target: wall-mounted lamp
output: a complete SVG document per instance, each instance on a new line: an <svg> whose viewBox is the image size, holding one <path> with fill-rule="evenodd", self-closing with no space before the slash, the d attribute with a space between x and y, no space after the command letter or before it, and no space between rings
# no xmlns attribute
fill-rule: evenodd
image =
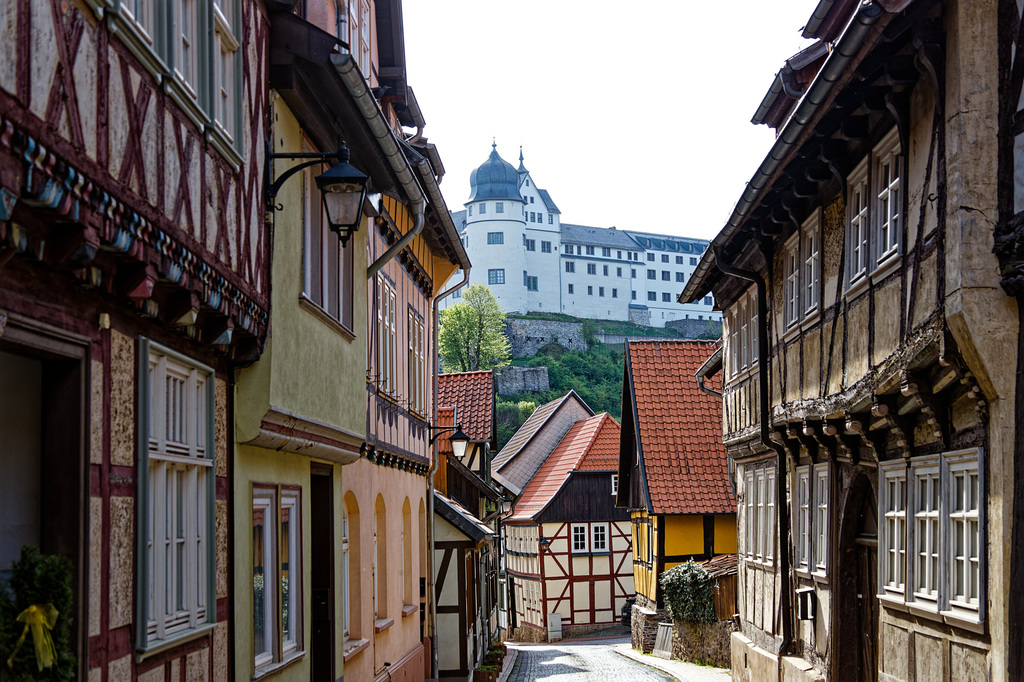
<svg viewBox="0 0 1024 682"><path fill-rule="evenodd" d="M499 501L499 508L502 514L503 515L508 514L511 510L513 502L511 498L507 495L502 497Z"/></svg>
<svg viewBox="0 0 1024 682"><path fill-rule="evenodd" d="M469 437L462 431L460 425L455 425L454 427L446 426L428 426L429 430L436 431L429 439L429 445L433 445L437 438L443 433L449 431L454 432L447 438L451 444L453 453L460 461L465 455L469 441Z"/></svg>
<svg viewBox="0 0 1024 682"><path fill-rule="evenodd" d="M314 179L321 193L327 216L329 228L337 234L342 245L346 245L350 235L359 228L369 177L364 173L349 163L350 153L344 141L336 152L324 153L273 153L273 143L268 139L265 166L265 184L267 188L267 210L281 210L282 206L275 204L274 198L286 180L299 171L317 164L335 160L335 165ZM275 180L273 176L272 163L273 159L309 159L287 170Z"/></svg>

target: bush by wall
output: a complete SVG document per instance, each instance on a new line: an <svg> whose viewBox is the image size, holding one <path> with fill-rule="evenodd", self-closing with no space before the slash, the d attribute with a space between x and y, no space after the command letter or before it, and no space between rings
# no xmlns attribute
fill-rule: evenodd
<svg viewBox="0 0 1024 682"><path fill-rule="evenodd" d="M666 601L672 619L689 623L712 623L716 621L714 605L713 580L705 569L693 561L689 561L665 571L658 579L665 593Z"/></svg>

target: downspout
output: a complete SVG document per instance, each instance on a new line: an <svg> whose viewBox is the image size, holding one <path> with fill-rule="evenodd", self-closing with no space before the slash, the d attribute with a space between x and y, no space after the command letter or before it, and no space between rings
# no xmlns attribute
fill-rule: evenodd
<svg viewBox="0 0 1024 682"><path fill-rule="evenodd" d="M367 268L367 279L372 279L379 270L398 253L404 249L422 231L425 221L425 202L421 194L421 198L412 205L412 209L414 220L412 228L406 233L394 244L389 248Z"/></svg>
<svg viewBox="0 0 1024 682"><path fill-rule="evenodd" d="M768 373L769 349L767 324L768 318L766 282L759 274L734 267L725 262L719 246L712 241L715 265L726 275L754 283L757 288L759 361L758 366L760 439L763 446L777 452L776 496L777 528L780 534L779 551L780 568L783 578L783 587L780 594L781 607L784 617L782 623L782 641L779 651L779 678L782 678L781 666L782 657L790 652L792 644L792 633L791 618L792 614L789 546L788 539L789 526L787 496L787 454L784 446L770 438L770 419Z"/></svg>
<svg viewBox="0 0 1024 682"><path fill-rule="evenodd" d="M431 677L436 679L438 674L438 651L434 575L434 555L435 549L434 526L434 478L439 460L437 442L431 452L432 462L428 474L428 528L429 538L427 584L427 600L430 617L431 655ZM431 337L433 352L432 357L439 358L437 352L438 336L439 302L455 291L465 286L469 279L470 269L467 265L463 271L463 277L460 282L434 297L432 301L432 328ZM440 365L435 364L433 387L432 421L435 426L438 422L438 406L439 392L436 378ZM439 363L437 358L434 363Z"/></svg>
<svg viewBox="0 0 1024 682"><path fill-rule="evenodd" d="M705 361L695 374L699 388L702 392L718 398L724 397L722 393L713 389L706 387L704 383L708 375L713 374L721 361L723 353L723 346L720 346L707 361Z"/></svg>

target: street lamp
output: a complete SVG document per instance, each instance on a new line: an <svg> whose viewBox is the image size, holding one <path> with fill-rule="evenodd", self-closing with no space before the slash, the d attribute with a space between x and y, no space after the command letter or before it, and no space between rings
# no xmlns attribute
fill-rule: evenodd
<svg viewBox="0 0 1024 682"><path fill-rule="evenodd" d="M314 179L321 193L329 228L337 234L343 247L353 233L357 231L361 222L363 206L367 192L369 177L349 162L350 154L344 141L336 152L324 153L273 153L273 143L268 139L265 169L265 182L267 189L267 210L278 210L284 208L272 201L285 181L300 170L332 160L337 162L329 169ZM275 159L309 159L287 170L275 180L272 175L271 162Z"/></svg>
<svg viewBox="0 0 1024 682"><path fill-rule="evenodd" d="M433 445L437 438L443 433L451 430L452 432L448 439L451 444L453 453L460 460L465 456L466 450L470 439L462 430L459 425L442 427L438 426L429 426L429 430L436 430L429 440L429 445Z"/></svg>

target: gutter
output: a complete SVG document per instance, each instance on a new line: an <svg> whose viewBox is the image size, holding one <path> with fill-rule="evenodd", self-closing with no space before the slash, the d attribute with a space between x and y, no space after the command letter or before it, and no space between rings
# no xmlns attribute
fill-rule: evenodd
<svg viewBox="0 0 1024 682"><path fill-rule="evenodd" d="M703 392L718 398L722 398L722 393L709 388L704 385L705 379L722 368L724 346L720 346L707 361L705 361L695 374L699 389Z"/></svg>
<svg viewBox="0 0 1024 682"><path fill-rule="evenodd" d="M774 450L777 454L776 493L776 527L780 535L779 550L780 571L783 579L780 597L782 615L782 640L778 653L780 680L782 676L782 657L791 653L793 641L792 627L791 572L788 537L789 529L789 516L787 500L787 453L783 444L773 441L769 436L770 420L768 373L769 355L767 292L767 283L758 273L735 268L721 259L721 247L712 243L712 249L717 267L726 275L751 282L757 286L759 363L758 364L760 441L765 448Z"/></svg>
<svg viewBox="0 0 1024 682"><path fill-rule="evenodd" d="M432 462L428 475L428 529L429 541L427 583L427 599L430 616L431 658L431 677L436 679L438 675L438 651L434 575L434 555L435 549L434 526L434 478L439 463L438 444L436 440L432 452ZM463 271L463 279L448 289L435 296L432 301L432 357L437 358L438 334L438 305L441 300L468 284L470 269L468 265ZM435 364L433 388L432 419L434 425L438 424L438 409L439 391L436 377L439 365Z"/></svg>
<svg viewBox="0 0 1024 682"><path fill-rule="evenodd" d="M726 224L711 242L712 247L724 247L742 225L750 212L759 202L763 193L785 161L795 150L809 124L813 120L864 43L871 29L883 12L882 8L872 0L865 0L857 10L818 73L783 127L769 152L747 185ZM709 289L707 283L716 260L710 248L702 256L695 271L677 300L681 303L691 303L706 294Z"/></svg>

